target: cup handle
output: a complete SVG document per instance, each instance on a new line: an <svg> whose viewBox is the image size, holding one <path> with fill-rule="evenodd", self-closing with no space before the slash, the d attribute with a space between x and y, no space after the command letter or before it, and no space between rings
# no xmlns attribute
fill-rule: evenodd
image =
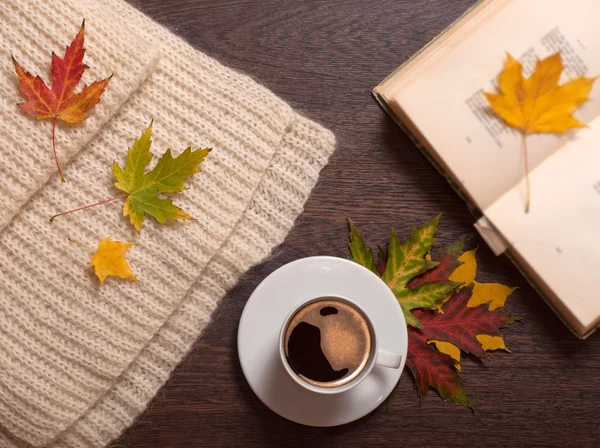
<svg viewBox="0 0 600 448"><path fill-rule="evenodd" d="M402 359L402 355L385 350L379 348L375 362L377 365L395 369L399 369Z"/></svg>

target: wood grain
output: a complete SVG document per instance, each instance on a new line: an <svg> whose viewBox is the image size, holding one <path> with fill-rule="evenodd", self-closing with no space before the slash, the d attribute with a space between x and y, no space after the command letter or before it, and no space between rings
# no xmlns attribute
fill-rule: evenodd
<svg viewBox="0 0 600 448"><path fill-rule="evenodd" d="M339 146L293 231L270 259L250 271L222 302L207 330L139 420L113 446L143 448L212 447L348 447L352 446L471 447L543 447L598 446L600 431L596 414L600 409L600 346L597 335L584 343L574 337L506 259L494 257L472 229L473 218L464 204L400 129L379 108L369 94L375 85L464 12L474 0L146 0L136 6L189 41L196 48L257 79L301 111L336 132ZM466 236L471 247L479 245L479 273L481 281L498 281L521 288L510 298L507 309L524 320L506 331L506 341L513 354L497 353L485 364L468 358L463 363L463 376L476 410L475 416L465 409L443 402L432 390L421 408L409 372L404 372L396 395L389 408L380 408L359 422L336 428L308 428L284 420L265 407L251 391L242 374L236 354L236 328L246 300L259 282L276 268L300 257L324 254L347 257L346 216L351 216L372 245L384 243L392 224L401 235L443 210L438 243L445 244Z"/></svg>

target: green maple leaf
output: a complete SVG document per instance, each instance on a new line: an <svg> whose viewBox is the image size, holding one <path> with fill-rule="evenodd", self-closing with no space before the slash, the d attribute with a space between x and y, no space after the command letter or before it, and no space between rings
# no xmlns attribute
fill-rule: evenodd
<svg viewBox="0 0 600 448"><path fill-rule="evenodd" d="M441 214L418 229L414 228L404 244L400 244L396 232L392 229L388 246L388 254L385 269L380 277L394 293L401 307L408 325L418 328L423 328L422 324L410 311L414 309L434 309L437 301L445 297L461 283L446 281L425 283L415 288L408 288L407 285L412 279L437 266L438 262L429 260L425 257L430 251L435 241L434 237ZM379 275L375 264L373 251L367 247L362 237L350 219L350 241L349 245L353 261L362 265Z"/></svg>
<svg viewBox="0 0 600 448"><path fill-rule="evenodd" d="M201 171L198 167L212 149L201 149L193 150L189 147L174 159L169 148L151 171L146 172L146 168L154 156L150 153L152 122L141 137L135 140L133 147L128 149L128 155L123 169L114 161L113 166L113 171L116 181L114 186L128 194L123 209L123 216L130 216L130 221L139 232L141 228L146 213L150 215L163 224L169 219L192 219L188 214L173 204L171 199L158 197L159 193L172 193L185 190L184 179Z"/></svg>
<svg viewBox="0 0 600 448"><path fill-rule="evenodd" d="M350 231L350 241L349 246L352 256L352 260L367 268L379 276L375 262L373 250L366 246L363 238L349 217L348 220Z"/></svg>

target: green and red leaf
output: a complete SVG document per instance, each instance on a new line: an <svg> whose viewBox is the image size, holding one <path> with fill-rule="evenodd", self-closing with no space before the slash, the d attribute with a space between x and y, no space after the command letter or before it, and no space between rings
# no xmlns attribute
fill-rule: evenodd
<svg viewBox="0 0 600 448"><path fill-rule="evenodd" d="M407 285L408 288L416 288L426 283L449 281L450 274L462 263L458 259L462 254L464 245L464 241L459 242L439 251L432 257L432 261L437 262L438 265L422 274L412 279Z"/></svg>
<svg viewBox="0 0 600 448"><path fill-rule="evenodd" d="M436 302L445 297L460 284L448 281L432 283L424 283L414 288L408 288L407 284L417 277L436 267L439 263L426 258L435 240L434 237L440 217L439 215L419 228L414 227L405 243L401 245L393 227L390 236L387 251L379 249L377 265L372 250L366 245L362 236L349 219L351 259L367 268L381 277L395 295L402 309L408 325L417 328L422 328L421 322L409 311L419 308L430 309L436 308Z"/></svg>

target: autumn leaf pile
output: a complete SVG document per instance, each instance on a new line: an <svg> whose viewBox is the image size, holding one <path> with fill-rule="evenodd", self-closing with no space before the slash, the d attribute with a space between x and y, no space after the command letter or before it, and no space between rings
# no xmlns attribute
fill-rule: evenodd
<svg viewBox="0 0 600 448"><path fill-rule="evenodd" d="M152 122L128 151L126 162L122 168L115 160L113 164L114 186L125 193L88 205L58 213L50 218L51 223L57 217L118 200L124 199L123 213L139 233L147 214L153 217L163 225L169 220L188 220L194 219L173 203L171 199L160 195L180 192L186 189L183 181L200 171L199 166L210 152L210 148L192 150L190 146L174 158L169 148L159 159L154 168L147 173L146 169L154 157L150 152L152 127ZM66 49L63 59L52 52L51 65L52 88L48 87L41 77L30 74L12 57L21 92L26 99L20 106L24 111L40 120L52 119L51 139L57 168L61 181L65 181L59 162L55 142L56 124L58 120L71 124L79 123L85 119L87 114L99 101L112 76L83 86L77 94L75 90L87 66L83 63L85 20L76 36ZM108 237L100 241L90 263L102 285L108 276L137 280L125 258L125 253L134 244L112 240Z"/></svg>
<svg viewBox="0 0 600 448"><path fill-rule="evenodd" d="M506 349L500 329L512 323L513 319L499 310L514 289L498 284L478 283L475 279L476 264L475 250L463 252L463 242L452 245L431 255L440 215L419 228L414 228L403 245L392 228L387 250L379 249L377 262L374 254L352 222L349 220L351 259L369 269L380 277L394 293L401 307L408 326L408 353L406 363L412 373L420 400L424 399L430 387L435 389L443 399L449 398L456 404L472 407L460 375L460 351L483 359L487 350Z"/></svg>

